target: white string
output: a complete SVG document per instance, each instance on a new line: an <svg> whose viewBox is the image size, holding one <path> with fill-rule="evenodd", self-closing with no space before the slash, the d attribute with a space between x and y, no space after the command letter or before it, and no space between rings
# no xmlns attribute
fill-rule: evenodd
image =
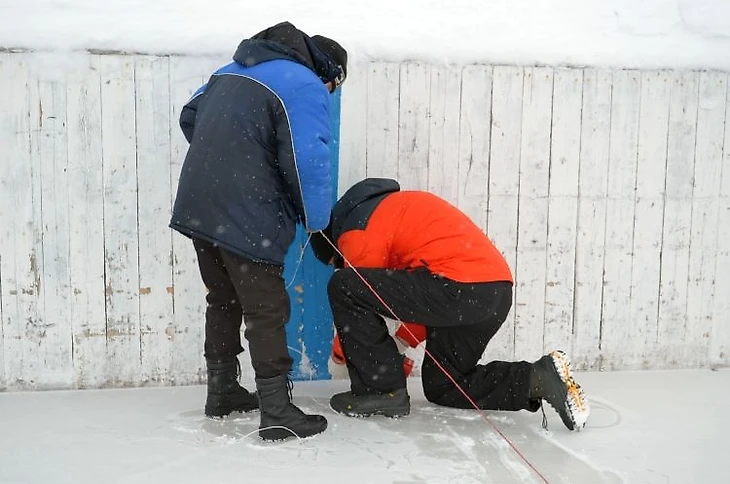
<svg viewBox="0 0 730 484"><path fill-rule="evenodd" d="M300 441L305 440L288 427L282 426L272 425L274 426L269 426L256 429L242 436L242 440L262 430L275 429L281 429L285 430L289 432ZM288 438L281 439L273 440L269 440L261 439L267 442L271 442L282 441Z"/></svg>
<svg viewBox="0 0 730 484"><path fill-rule="evenodd" d="M290 282L286 285L286 289L289 289L296 279L296 275L301 265L304 256L305 250L311 239L312 233L309 233L304 245L301 250L299 259L295 268L294 273Z"/></svg>
<svg viewBox="0 0 730 484"><path fill-rule="evenodd" d="M427 348L424 348L424 352L434 363L441 372L451 381L487 424L493 428L519 456L527 466L533 470L541 479L544 483L549 484L547 478L534 466L508 437L492 422L456 380L431 353ZM415 335L396 314L375 289L356 268L350 262L339 249L333 241L324 235L325 239L344 261L346 267L351 268L359 278L385 308L387 309L394 319L400 323L415 340Z"/></svg>

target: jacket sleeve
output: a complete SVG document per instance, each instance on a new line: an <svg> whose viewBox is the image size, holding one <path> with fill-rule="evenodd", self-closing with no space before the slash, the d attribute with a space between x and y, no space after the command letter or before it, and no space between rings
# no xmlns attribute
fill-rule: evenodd
<svg viewBox="0 0 730 484"><path fill-rule="evenodd" d="M180 126L187 141L190 143L193 137L198 106L202 95L207 87L207 84L205 84L199 88L181 110L180 119Z"/></svg>
<svg viewBox="0 0 730 484"><path fill-rule="evenodd" d="M290 196L296 208L299 219L307 230L314 231L322 230L328 225L332 206L332 190L330 176L330 155L331 131L329 117L329 100L327 91L323 84L307 83L294 91L282 101L284 112L280 114L277 129L277 157L280 172L286 184Z"/></svg>

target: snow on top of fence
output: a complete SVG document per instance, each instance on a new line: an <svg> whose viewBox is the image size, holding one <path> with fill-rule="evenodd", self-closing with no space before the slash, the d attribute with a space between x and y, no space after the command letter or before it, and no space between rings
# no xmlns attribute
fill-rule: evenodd
<svg viewBox="0 0 730 484"><path fill-rule="evenodd" d="M0 0L0 48L42 50L92 50L172 54L231 55L240 40L282 20L288 20L309 33L319 33L335 38L348 48L354 61L373 59L400 61L414 59L457 64L471 62L535 65L568 65L637 68L702 68L730 70L730 3L726 0L523 0L496 1L480 0L372 0L353 2L278 0L274 3L233 0L158 0L154 2L134 0L36 0L32 2L17 0Z"/></svg>

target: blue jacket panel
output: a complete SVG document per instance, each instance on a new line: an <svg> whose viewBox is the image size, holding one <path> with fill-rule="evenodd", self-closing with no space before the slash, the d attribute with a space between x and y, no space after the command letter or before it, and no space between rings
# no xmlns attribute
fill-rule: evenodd
<svg viewBox="0 0 730 484"><path fill-rule="evenodd" d="M321 230L328 224L331 209L329 95L321 79L308 66L275 54L273 58L248 66L235 62L225 66L212 75L208 83L196 92L181 113L180 125L190 144L182 169L170 226L188 236L203 238L244 256L269 263L281 264L294 237L296 221L300 221L308 230Z"/></svg>

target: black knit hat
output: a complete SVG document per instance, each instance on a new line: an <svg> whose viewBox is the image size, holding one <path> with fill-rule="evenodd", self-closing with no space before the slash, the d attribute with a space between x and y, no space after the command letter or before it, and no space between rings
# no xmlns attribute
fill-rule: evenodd
<svg viewBox="0 0 730 484"><path fill-rule="evenodd" d="M341 69L343 73L334 80L335 87L337 87L343 83L347 75L347 62L348 58L347 51L337 42L329 38L319 35L313 35L311 38Z"/></svg>

